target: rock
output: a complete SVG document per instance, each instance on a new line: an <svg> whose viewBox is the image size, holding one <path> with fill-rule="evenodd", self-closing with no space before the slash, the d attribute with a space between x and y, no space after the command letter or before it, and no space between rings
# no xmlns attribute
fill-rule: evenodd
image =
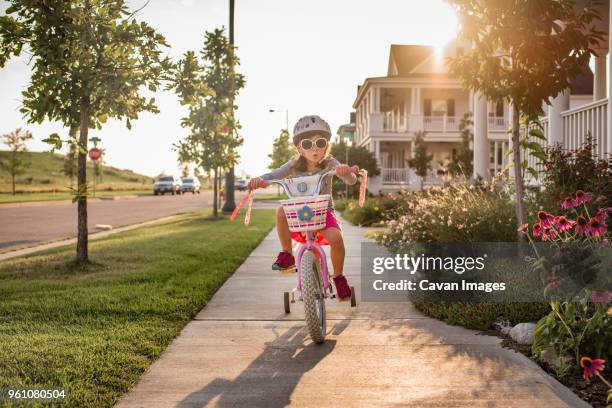
<svg viewBox="0 0 612 408"><path fill-rule="evenodd" d="M543 350L540 356L540 359L545 362L556 368L559 368L571 362L574 359L570 356L558 356L552 347L548 347Z"/></svg>
<svg viewBox="0 0 612 408"><path fill-rule="evenodd" d="M510 330L509 335L516 341L520 344L532 344L533 342L534 332L536 325L535 323L519 323Z"/></svg>
<svg viewBox="0 0 612 408"><path fill-rule="evenodd" d="M494 323L494 327L504 335L508 335L512 327L509 321L505 319L501 318L500 318Z"/></svg>

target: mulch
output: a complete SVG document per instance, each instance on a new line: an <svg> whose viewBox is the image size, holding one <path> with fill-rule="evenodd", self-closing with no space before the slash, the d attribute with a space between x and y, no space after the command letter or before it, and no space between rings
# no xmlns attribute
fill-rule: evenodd
<svg viewBox="0 0 612 408"><path fill-rule="evenodd" d="M495 330L480 331L480 334L496 336L502 339L501 345L506 348L511 349L524 355L536 363L546 372L558 381L571 390L580 398L591 405L596 408L605 408L608 388L602 381L597 378L593 378L589 381L582 378L582 369L571 372L561 378L556 378L554 367L543 361L539 361L531 357L531 345L527 345L519 344L509 336L501 333ZM605 379L610 377L610 369L608 365L602 374Z"/></svg>

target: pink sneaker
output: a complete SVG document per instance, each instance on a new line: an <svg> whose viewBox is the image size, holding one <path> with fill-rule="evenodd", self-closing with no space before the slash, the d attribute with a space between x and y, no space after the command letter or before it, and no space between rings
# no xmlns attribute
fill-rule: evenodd
<svg viewBox="0 0 612 408"><path fill-rule="evenodd" d="M344 275L332 277L336 288L337 295L340 300L345 300L351 297L351 290Z"/></svg>
<svg viewBox="0 0 612 408"><path fill-rule="evenodd" d="M278 255L276 260L272 266L272 270L278 270L283 271L295 269L295 259L291 253L285 251L281 251Z"/></svg>

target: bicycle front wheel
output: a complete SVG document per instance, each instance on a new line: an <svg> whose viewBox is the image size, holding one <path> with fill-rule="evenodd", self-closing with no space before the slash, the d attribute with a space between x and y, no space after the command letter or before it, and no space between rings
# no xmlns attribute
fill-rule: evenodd
<svg viewBox="0 0 612 408"><path fill-rule="evenodd" d="M301 280L303 301L305 310L305 320L310 336L315 343L321 343L325 340L326 324L325 307L324 296L319 273L315 263L315 255L310 251L305 251L301 260Z"/></svg>

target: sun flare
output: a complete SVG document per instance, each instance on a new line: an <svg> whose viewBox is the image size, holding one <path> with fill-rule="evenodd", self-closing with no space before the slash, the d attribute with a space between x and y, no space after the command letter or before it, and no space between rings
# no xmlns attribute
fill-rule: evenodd
<svg viewBox="0 0 612 408"><path fill-rule="evenodd" d="M434 48L436 54L441 55L445 46L446 46L449 41L455 38L457 34L458 22L456 13L453 7L446 3L440 3L434 12L435 14L435 22L432 27L434 29L431 33L431 44Z"/></svg>

